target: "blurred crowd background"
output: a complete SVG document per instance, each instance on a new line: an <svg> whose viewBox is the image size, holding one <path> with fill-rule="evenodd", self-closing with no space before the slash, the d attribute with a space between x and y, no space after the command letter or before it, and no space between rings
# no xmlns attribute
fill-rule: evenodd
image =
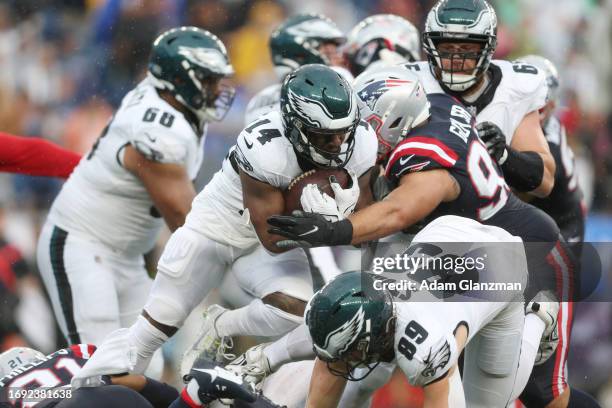
<svg viewBox="0 0 612 408"><path fill-rule="evenodd" d="M392 13L405 17L421 29L427 12L435 1L428 0L311 0L307 2L291 0L1 0L0 5L0 131L48 139L79 153L87 152L126 93L144 76L151 41L164 29L178 25L196 25L217 34L225 43L236 71L234 79L238 93L230 113L223 122L211 126L206 145L205 163L197 182L199 189L210 179L242 128L245 105L251 96L265 86L276 81L268 51L268 37L272 30L289 15L301 12L320 12L331 18L346 32L358 21L370 14ZM612 0L492 0L499 19L497 58L511 59L529 53L539 53L558 65L561 77L561 106L558 113L567 128L570 143L577 157L579 179L589 208L587 241L612 241ZM34 251L38 230L54 197L61 185L61 181L31 177L0 175L0 296L6 309L16 313L21 340L0 337L0 351L19 341L26 341L45 352L53 351L63 341L54 332L53 317L37 284ZM573 384L597 394L605 406L612 406L612 306L605 303L586 303L578 306L570 363L570 374ZM378 396L378 405L388 407L407 397L405 385L399 379ZM5 262L16 257L23 260L6 272ZM603 267L610 271L609 256Z"/></svg>

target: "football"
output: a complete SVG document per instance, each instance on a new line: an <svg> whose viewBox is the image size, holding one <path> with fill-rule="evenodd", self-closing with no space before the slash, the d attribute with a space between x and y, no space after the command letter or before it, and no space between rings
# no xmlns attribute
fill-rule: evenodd
<svg viewBox="0 0 612 408"><path fill-rule="evenodd" d="M309 184L314 184L318 185L320 190L334 198L334 193L329 182L329 177L334 175L343 189L350 187L351 179L348 173L345 169L314 169L300 175L293 179L284 193L285 205L285 214L289 215L295 210L302 210L300 199L304 187Z"/></svg>

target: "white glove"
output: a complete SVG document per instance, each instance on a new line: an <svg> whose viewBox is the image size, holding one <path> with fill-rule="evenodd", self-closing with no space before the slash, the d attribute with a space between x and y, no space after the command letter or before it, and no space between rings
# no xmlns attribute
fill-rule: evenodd
<svg viewBox="0 0 612 408"><path fill-rule="evenodd" d="M353 211L359 198L360 190L358 180L354 172L348 171L352 180L352 184L351 188L343 189L333 176L330 177L330 184L335 196L335 200L338 210L342 216L340 219L348 217Z"/></svg>
<svg viewBox="0 0 612 408"><path fill-rule="evenodd" d="M317 213L322 215L327 220L331 222L335 222L344 218L342 214L339 210L336 201L332 197L325 193L321 192L316 184L308 184L303 188L300 200L302 208L305 212Z"/></svg>

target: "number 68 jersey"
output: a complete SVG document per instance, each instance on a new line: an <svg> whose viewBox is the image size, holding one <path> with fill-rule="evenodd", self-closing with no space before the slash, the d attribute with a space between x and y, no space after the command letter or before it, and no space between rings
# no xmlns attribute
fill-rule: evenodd
<svg viewBox="0 0 612 408"><path fill-rule="evenodd" d="M150 250L153 246L163 222L144 185L138 177L123 167L125 148L130 145L150 161L166 164L177 164L183 166L191 180L196 177L203 159L203 145L207 128L196 130L184 115L161 98L149 80L145 79L123 98L121 105L90 152L84 156L61 190L50 211L49 221L72 234L92 238L110 247L129 254L140 255Z"/></svg>
<svg viewBox="0 0 612 408"><path fill-rule="evenodd" d="M441 203L428 217L433 219L443 215L457 215L481 221L486 221L500 211L510 201L519 200L510 193L501 170L488 153L486 148L473 129L474 119L461 103L447 94L428 94L431 116L428 123L412 130L402 142L397 145L390 155L386 167L386 178L395 186L402 176L412 172L440 169L447 169L460 186L460 194L454 201Z"/></svg>

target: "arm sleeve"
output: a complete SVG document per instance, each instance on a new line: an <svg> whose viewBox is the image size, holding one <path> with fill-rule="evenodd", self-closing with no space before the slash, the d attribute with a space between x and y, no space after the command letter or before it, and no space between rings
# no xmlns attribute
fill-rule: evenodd
<svg viewBox="0 0 612 408"><path fill-rule="evenodd" d="M81 158L79 155L58 146L48 141L38 138L32 138L20 137L0 132L0 171L25 174L35 176L43 176L67 178L76 166Z"/></svg>

